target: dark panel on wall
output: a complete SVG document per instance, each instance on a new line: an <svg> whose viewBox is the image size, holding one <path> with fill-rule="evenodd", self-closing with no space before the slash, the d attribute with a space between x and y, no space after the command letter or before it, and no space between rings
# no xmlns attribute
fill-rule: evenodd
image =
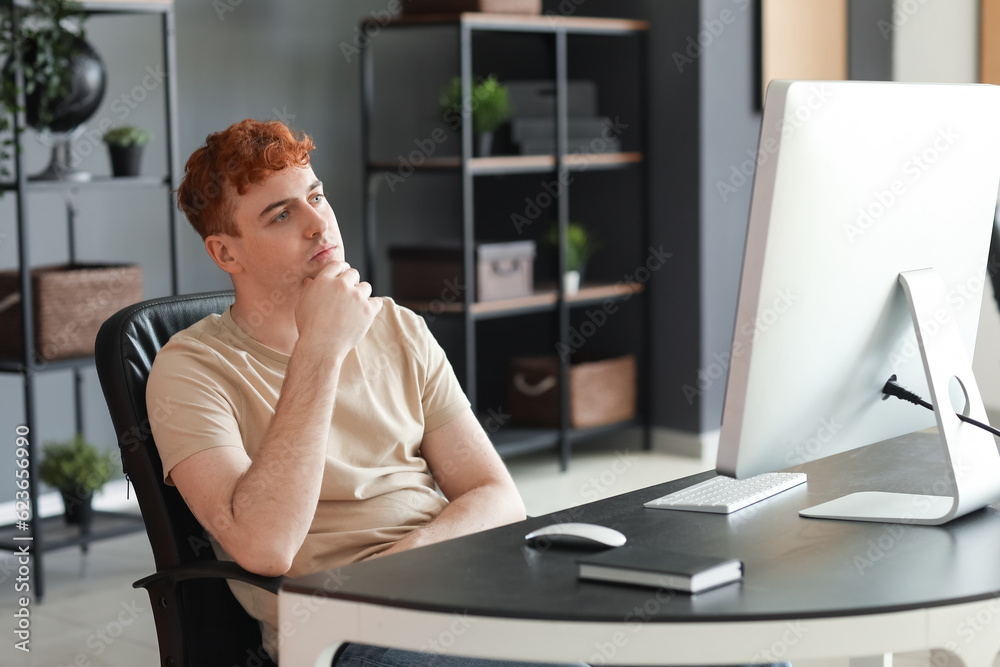
<svg viewBox="0 0 1000 667"><path fill-rule="evenodd" d="M651 281L653 360L652 402L655 425L685 431L700 432L701 397L683 394L683 387L688 378L696 377L702 337L702 295L700 282L702 241L699 226L701 215L698 193L701 188L701 119L699 105L701 93L700 58L689 62L692 38L696 40L699 30L699 3L694 1L647 2L652 23L650 38L651 65L649 91L651 122L650 138L652 193L650 212L650 242L653 247L661 246L673 256Z"/></svg>
<svg viewBox="0 0 1000 667"><path fill-rule="evenodd" d="M701 61L700 123L701 127L701 298L702 320L700 365L695 376L686 378L687 394L695 387L701 400L700 431L709 432L719 429L729 364L735 313L753 176L756 164L760 120L758 83L753 55L758 46L757 3L746 0L703 0L701 4L701 24L708 27L712 40L705 49Z"/></svg>
<svg viewBox="0 0 1000 667"><path fill-rule="evenodd" d="M634 18L649 20L647 100L649 121L646 156L650 181L649 210L649 245L671 255L650 277L647 294L650 304L651 365L650 400L654 426L692 432L701 431L701 397L683 395L682 386L697 376L701 346L700 253L700 117L699 113L701 50L698 45L700 26L699 0L587 0L586 4L573 0L552 0L544 3L544 11L565 15L575 9L576 15Z"/></svg>
<svg viewBox="0 0 1000 667"><path fill-rule="evenodd" d="M893 0L850 0L848 8L848 75L851 80L892 80L892 47L893 43L892 12Z"/></svg>

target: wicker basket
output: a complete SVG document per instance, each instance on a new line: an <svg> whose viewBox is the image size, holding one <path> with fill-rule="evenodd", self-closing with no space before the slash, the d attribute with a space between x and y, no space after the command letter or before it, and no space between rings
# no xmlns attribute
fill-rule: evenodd
<svg viewBox="0 0 1000 667"><path fill-rule="evenodd" d="M570 427L575 428L587 428L634 419L636 412L636 363L633 354L620 357L572 364L569 369ZM559 427L560 414L559 362L555 355L540 356L511 359L508 388L508 403L512 420L526 426Z"/></svg>
<svg viewBox="0 0 1000 667"><path fill-rule="evenodd" d="M47 361L93 355L97 331L107 318L122 308L142 299L142 270L138 265L64 264L34 268L31 272L36 360ZM0 272L0 357L23 357L22 305L20 299L20 278L17 270Z"/></svg>
<svg viewBox="0 0 1000 667"><path fill-rule="evenodd" d="M451 14L465 12L476 12L539 15L543 6L541 0L407 0L403 5L403 13L407 15L420 14Z"/></svg>

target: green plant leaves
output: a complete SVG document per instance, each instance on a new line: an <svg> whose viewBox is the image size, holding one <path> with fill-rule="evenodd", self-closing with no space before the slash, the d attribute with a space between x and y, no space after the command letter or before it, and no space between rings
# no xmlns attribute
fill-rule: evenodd
<svg viewBox="0 0 1000 667"><path fill-rule="evenodd" d="M603 243L590 232L583 223L571 221L567 223L566 238L566 271L581 271L586 264L596 251L603 247ZM553 247L558 247L559 239L558 223L554 223L550 228L546 237L546 242Z"/></svg>
<svg viewBox="0 0 1000 667"><path fill-rule="evenodd" d="M86 39L83 25L86 15L79 3L68 0L34 0L26 6L18 5L18 27L15 35L12 18L13 6L12 0L1 0L0 9L4 13L0 20L0 62L6 62L0 80L0 132L9 132L12 126L11 117L23 110L18 103L20 92L15 85L13 73L16 68L21 69L25 96L38 93L39 126L46 127L52 120L51 103L69 91L69 63L76 50L77 38ZM10 175L6 164L11 155L6 141L0 147L0 175Z"/></svg>
<svg viewBox="0 0 1000 667"><path fill-rule="evenodd" d="M457 128L461 121L463 107L471 108L473 120L473 132L477 135L493 131L512 116L507 87L500 83L494 75L490 75L485 79L481 79L479 83L474 84L471 98L467 100L462 99L461 77L455 77L441 94L440 103L445 121Z"/></svg>
<svg viewBox="0 0 1000 667"><path fill-rule="evenodd" d="M152 135L146 130L135 126L120 126L109 129L103 136L103 141L109 145L126 146L134 145L143 146L147 144Z"/></svg>
<svg viewBox="0 0 1000 667"><path fill-rule="evenodd" d="M92 492L100 490L114 475L117 465L117 455L112 452L101 454L95 446L87 442L81 435L77 434L70 441L46 443L43 448L43 458L39 470L39 476L43 482L57 489L73 492Z"/></svg>

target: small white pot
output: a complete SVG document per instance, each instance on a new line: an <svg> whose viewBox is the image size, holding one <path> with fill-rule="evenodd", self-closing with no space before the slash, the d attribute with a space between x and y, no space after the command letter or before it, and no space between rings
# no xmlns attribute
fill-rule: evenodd
<svg viewBox="0 0 1000 667"><path fill-rule="evenodd" d="M568 295L577 293L579 290L581 277L579 271L567 271L563 276L563 292Z"/></svg>

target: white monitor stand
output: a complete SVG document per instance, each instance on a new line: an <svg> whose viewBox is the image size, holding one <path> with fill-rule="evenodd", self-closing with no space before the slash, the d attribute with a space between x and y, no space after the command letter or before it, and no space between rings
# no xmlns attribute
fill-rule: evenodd
<svg viewBox="0 0 1000 667"><path fill-rule="evenodd" d="M952 490L951 497L871 491L855 493L800 511L802 517L931 525L939 525L1000 500L1000 453L992 435L979 427L962 422L956 415L956 411L984 423L988 423L985 409L959 329L943 282L932 268L900 273L899 279L907 298L917 335L918 343L932 398L939 433L947 454L947 466L941 471ZM952 406L949 388L952 378L957 379L965 396L966 406Z"/></svg>

